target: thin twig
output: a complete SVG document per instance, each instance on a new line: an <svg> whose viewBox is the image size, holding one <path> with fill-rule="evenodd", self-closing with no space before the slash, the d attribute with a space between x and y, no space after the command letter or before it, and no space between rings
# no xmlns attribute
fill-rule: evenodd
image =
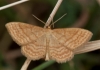
<svg viewBox="0 0 100 70"><path fill-rule="evenodd" d="M27 59L21 69L22 70L27 70L28 67L31 61L31 60L27 58Z"/></svg>
<svg viewBox="0 0 100 70"><path fill-rule="evenodd" d="M1 10L14 6L27 1L29 0L22 0L20 1L19 1L6 5L2 7L0 7L0 11Z"/></svg>
<svg viewBox="0 0 100 70"><path fill-rule="evenodd" d="M54 8L47 21L44 27L45 29L47 25L48 26L49 26L51 22L53 19L53 18L57 11L63 0L58 0L58 1Z"/></svg>

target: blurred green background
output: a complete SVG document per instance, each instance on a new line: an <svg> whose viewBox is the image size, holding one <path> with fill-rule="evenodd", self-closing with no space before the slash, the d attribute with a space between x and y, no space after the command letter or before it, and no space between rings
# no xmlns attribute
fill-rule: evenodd
<svg viewBox="0 0 100 70"><path fill-rule="evenodd" d="M10 8L3 10L0 11L0 70L20 70L21 66L22 66L26 58L26 57L23 56L20 51L20 46L17 45L12 39L8 33L5 27L5 25L6 23L14 21L19 22L23 22L28 23L39 26L43 27L44 25L32 16L32 14L33 14L45 22L48 18L57 1L58 0L31 0L29 1L19 5L14 6ZM99 40L100 38L100 3L95 0L63 0L63 1L60 7L53 20L54 21L56 20L64 14L66 13L68 14L54 25L55 28L62 28L73 27L77 27L87 29L93 32L93 36L91 40ZM70 61L65 63L59 64L55 62L52 61L46 62L42 59L37 61L32 61L28 68L28 70L100 70L100 50L95 50L97 51L94 51L87 53L75 55L75 57ZM3 6L13 2L17 1L19 0L0 0L0 6Z"/></svg>

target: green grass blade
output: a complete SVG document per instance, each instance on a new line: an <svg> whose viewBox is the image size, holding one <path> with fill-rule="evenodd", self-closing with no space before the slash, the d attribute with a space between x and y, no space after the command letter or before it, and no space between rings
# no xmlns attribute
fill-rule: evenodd
<svg viewBox="0 0 100 70"><path fill-rule="evenodd" d="M56 62L52 61L49 61L47 62L46 62L40 65L33 69L31 70L42 70L47 67L53 64L54 63Z"/></svg>

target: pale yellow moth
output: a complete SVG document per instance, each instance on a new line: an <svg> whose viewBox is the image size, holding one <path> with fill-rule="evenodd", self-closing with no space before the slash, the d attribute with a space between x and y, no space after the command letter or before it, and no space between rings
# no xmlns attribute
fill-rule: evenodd
<svg viewBox="0 0 100 70"><path fill-rule="evenodd" d="M47 27L48 28L43 28L29 24L24 23L20 22L11 22L6 24L6 27L9 32L9 33L13 39L17 44L21 46L21 50L22 54L26 56L28 58L32 60L38 60L42 58L45 58L45 60L54 60L59 63L63 63L72 59L74 55L74 52L73 51L78 48L83 46L83 45L89 41L92 35L93 34L89 31L84 29L78 28L63 28L55 29L51 29Z"/></svg>

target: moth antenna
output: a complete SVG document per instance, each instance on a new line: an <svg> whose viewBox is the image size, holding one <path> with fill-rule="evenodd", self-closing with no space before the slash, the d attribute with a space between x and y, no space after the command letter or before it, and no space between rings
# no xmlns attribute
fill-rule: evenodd
<svg viewBox="0 0 100 70"><path fill-rule="evenodd" d="M45 22L41 20L37 17L34 15L32 15L32 16L44 24L45 24Z"/></svg>
<svg viewBox="0 0 100 70"><path fill-rule="evenodd" d="M49 26L53 25L61 19L66 15L67 15L67 13L65 14L58 19Z"/></svg>

